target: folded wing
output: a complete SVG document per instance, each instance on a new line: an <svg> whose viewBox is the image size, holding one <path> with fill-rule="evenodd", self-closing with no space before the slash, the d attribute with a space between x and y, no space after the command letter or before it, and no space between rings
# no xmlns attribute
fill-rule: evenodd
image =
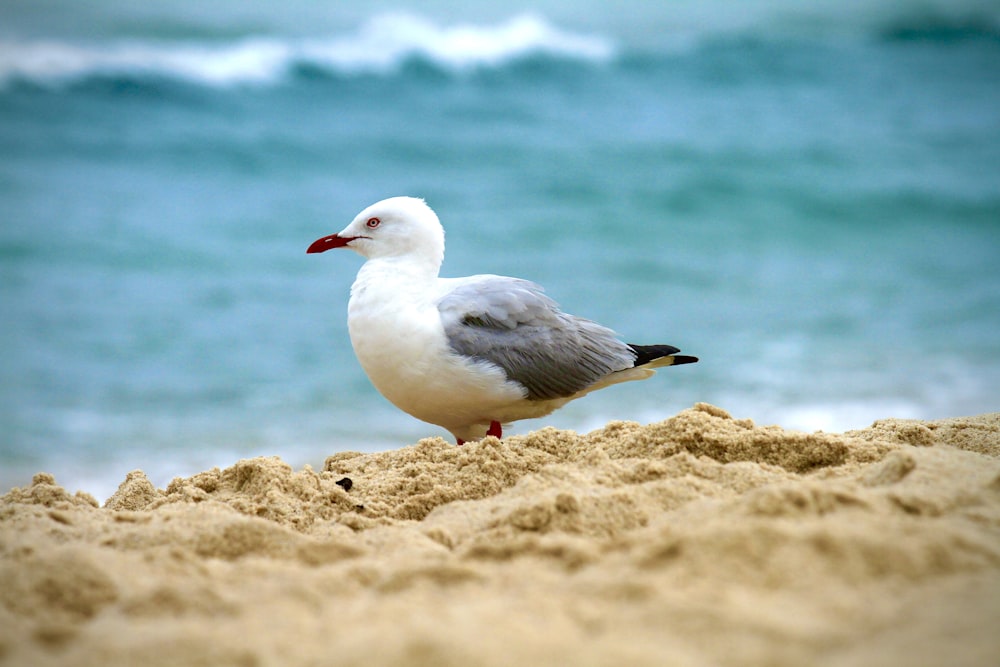
<svg viewBox="0 0 1000 667"><path fill-rule="evenodd" d="M529 281L499 276L484 276L479 279L462 284L440 299L438 307L447 340L452 350L462 356L491 363L503 369L509 379L522 384L529 400L545 400L572 396L612 373L633 367L638 355L634 349L617 338L612 330L588 320L563 313L553 300L544 295L541 287Z"/></svg>

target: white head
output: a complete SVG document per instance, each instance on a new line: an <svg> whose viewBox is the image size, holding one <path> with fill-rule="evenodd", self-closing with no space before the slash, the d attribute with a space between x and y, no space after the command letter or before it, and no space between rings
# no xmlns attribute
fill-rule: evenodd
<svg viewBox="0 0 1000 667"><path fill-rule="evenodd" d="M405 258L427 263L437 270L443 260L444 250L444 232L437 216L423 199L402 196L382 200L361 211L348 226L339 233L321 238L309 246L306 253L319 253L334 248L347 247L370 259Z"/></svg>

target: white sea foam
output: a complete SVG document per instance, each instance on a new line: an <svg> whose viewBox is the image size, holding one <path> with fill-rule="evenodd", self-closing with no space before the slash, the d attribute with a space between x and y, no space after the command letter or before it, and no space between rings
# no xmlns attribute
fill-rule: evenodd
<svg viewBox="0 0 1000 667"><path fill-rule="evenodd" d="M579 34L559 29L541 17L525 14L494 25L443 25L409 14L386 14L373 17L357 31L327 38L296 38L250 37L227 42L157 41L124 40L101 43L74 43L62 41L0 41L0 86L19 80L39 85L58 85L94 77L135 78L163 77L208 86L271 84L279 82L297 67L306 66L337 74L393 71L412 59L421 59L448 70L499 67L522 58L540 56L595 62L608 61L616 51L611 41L600 36Z"/></svg>

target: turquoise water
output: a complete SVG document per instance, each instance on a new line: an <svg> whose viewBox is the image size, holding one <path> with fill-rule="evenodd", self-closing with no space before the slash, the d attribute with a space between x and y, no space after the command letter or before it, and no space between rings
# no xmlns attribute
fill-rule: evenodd
<svg viewBox="0 0 1000 667"><path fill-rule="evenodd" d="M860 428L881 417L937 418L1000 410L1000 19L988 3L892 4L808 10L774 0L736 15L719 3L632 3L617 13L595 3L572 13L561 3L536 3L532 12L490 3L431 3L420 13L394 14L389 4L350 10L293 2L275 8L171 3L7 3L0 19L0 401L0 484L25 484L36 470L52 471L63 484L106 497L129 469L143 468L156 483L260 453L315 465L335 451L386 449L444 432L399 413L372 389L353 356L345 324L348 289L361 260L351 253L305 256L310 241L341 229L361 207L397 193L425 197L441 216L449 237L444 274L503 273L539 281L565 309L612 326L632 343L672 343L703 361L593 395L543 420L516 424L517 433L548 425L589 431L610 419L660 420L700 400L719 404L738 416L807 430Z"/></svg>

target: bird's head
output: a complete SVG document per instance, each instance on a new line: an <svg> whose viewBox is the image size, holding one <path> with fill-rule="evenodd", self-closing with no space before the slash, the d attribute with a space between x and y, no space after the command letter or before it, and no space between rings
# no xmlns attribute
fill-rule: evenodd
<svg viewBox="0 0 1000 667"><path fill-rule="evenodd" d="M348 226L338 233L318 239L309 246L306 253L320 253L335 248L347 247L369 259L398 258L402 257L431 263L438 267L443 259L444 247L444 232L436 214L422 199L402 196L382 200L361 211Z"/></svg>

